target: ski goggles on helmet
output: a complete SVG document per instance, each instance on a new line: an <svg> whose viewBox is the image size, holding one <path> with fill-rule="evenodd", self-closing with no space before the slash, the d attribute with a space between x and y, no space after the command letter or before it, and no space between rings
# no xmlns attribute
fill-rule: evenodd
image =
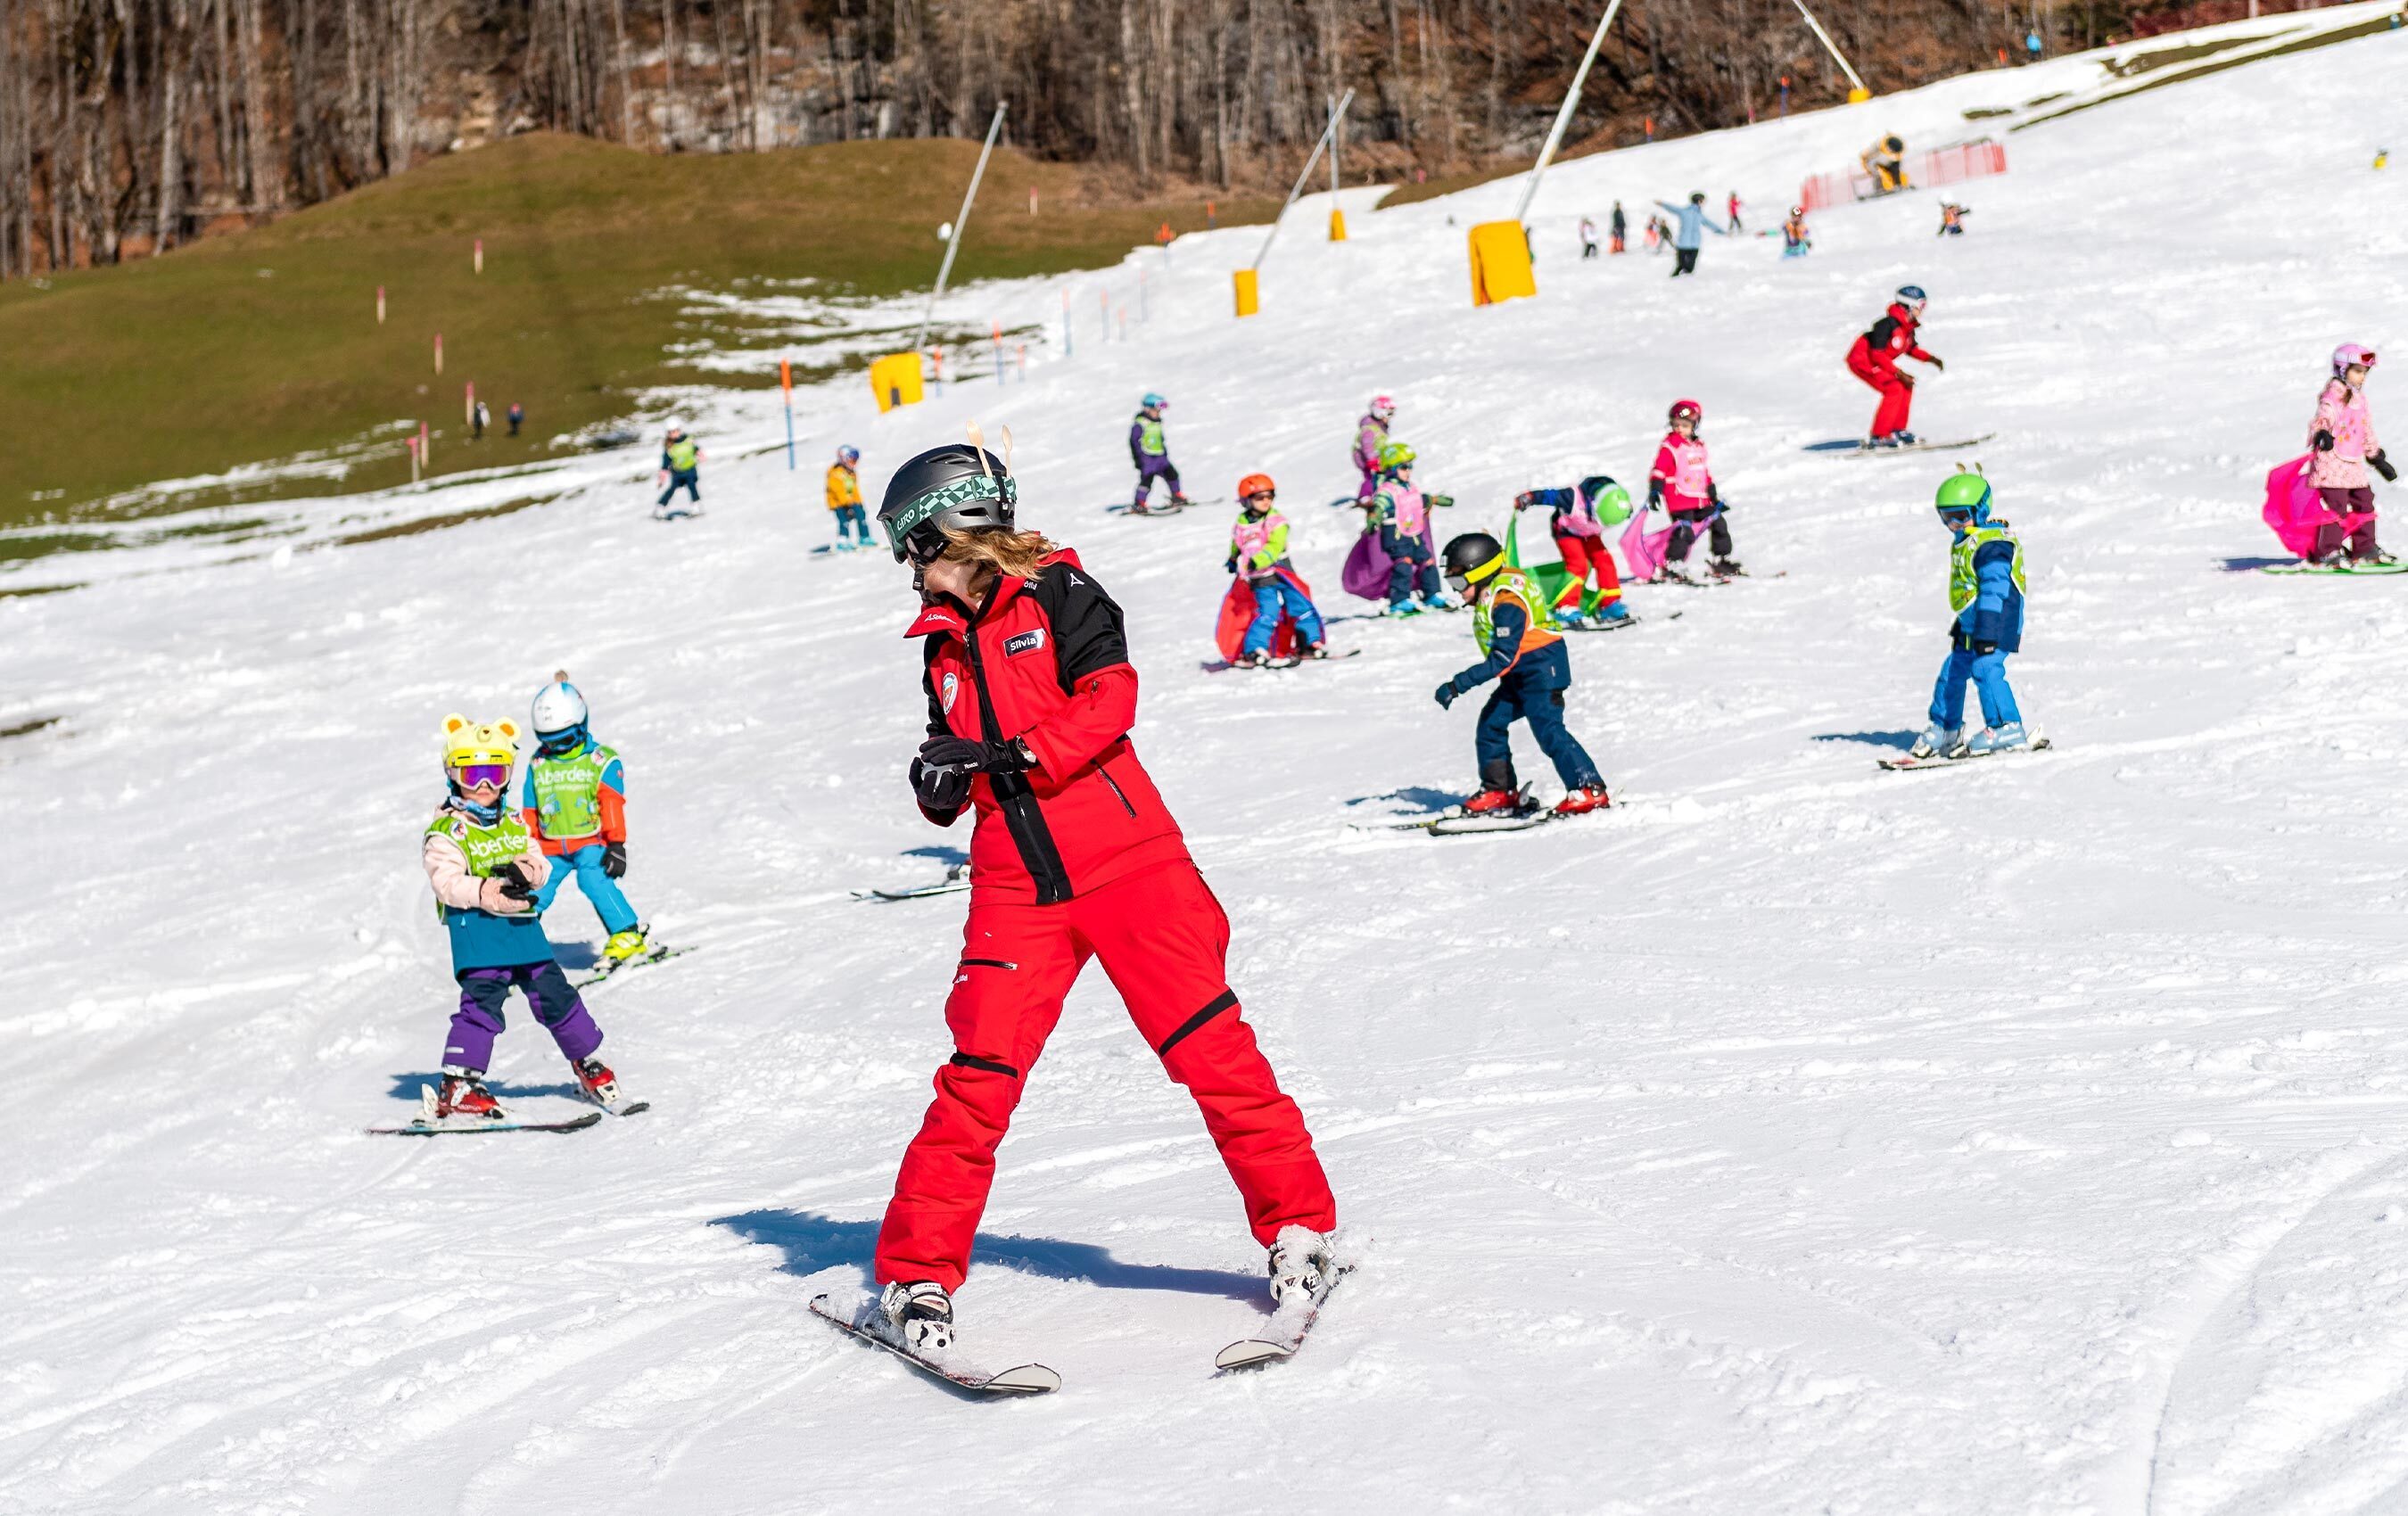
<svg viewBox="0 0 2408 1516"><path fill-rule="evenodd" d="M469 764L458 766L453 771L457 781L463 789L474 789L489 785L497 788L506 787L511 773L511 765L496 764Z"/></svg>
<svg viewBox="0 0 2408 1516"><path fill-rule="evenodd" d="M1467 594L1470 584L1469 576L1460 573L1451 573L1443 576L1443 580L1450 589L1459 595Z"/></svg>

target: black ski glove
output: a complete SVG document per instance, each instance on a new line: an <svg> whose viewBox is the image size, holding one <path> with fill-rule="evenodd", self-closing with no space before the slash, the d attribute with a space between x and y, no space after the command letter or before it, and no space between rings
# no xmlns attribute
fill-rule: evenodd
<svg viewBox="0 0 2408 1516"><path fill-rule="evenodd" d="M950 735L927 738L919 751L919 761L931 769L957 769L967 773L1006 773L1021 771L1034 765L1016 741L976 740Z"/></svg>
<svg viewBox="0 0 2408 1516"><path fill-rule="evenodd" d="M626 847L624 841L612 841L606 844L601 867L607 878L616 880L624 877L626 870Z"/></svg>
<svg viewBox="0 0 2408 1516"><path fill-rule="evenodd" d="M1651 508L1660 506L1663 494L1663 484L1661 479L1650 478L1647 503Z"/></svg>
<svg viewBox="0 0 2408 1516"><path fill-rule="evenodd" d="M1451 679L1450 681L1439 685L1434 693L1434 698L1442 709L1449 709L1459 693Z"/></svg>
<svg viewBox="0 0 2408 1516"><path fill-rule="evenodd" d="M1993 641L1975 638L1971 645L1972 651L1979 656L1985 656L1997 651L1997 644Z"/></svg>
<svg viewBox="0 0 2408 1516"><path fill-rule="evenodd" d="M514 861L504 865L493 878L499 883L501 894L509 899L531 904L535 898L536 893Z"/></svg>
<svg viewBox="0 0 2408 1516"><path fill-rule="evenodd" d="M2319 429L2314 436L2312 439L2313 448L2318 451L2331 451L2335 446L2335 438L2332 433L2328 430Z"/></svg>
<svg viewBox="0 0 2408 1516"><path fill-rule="evenodd" d="M2388 483L2397 481L2398 475L2395 466L2389 464L2385 451L2379 451L2366 458L2367 463Z"/></svg>
<svg viewBox="0 0 2408 1516"><path fill-rule="evenodd" d="M1944 372L1944 362L1937 356L1932 356L1928 360L1930 366L1937 372Z"/></svg>
<svg viewBox="0 0 2408 1516"><path fill-rule="evenodd" d="M1710 479L1707 486L1706 497L1709 503L1717 506L1721 504L1717 485Z"/></svg>
<svg viewBox="0 0 2408 1516"><path fill-rule="evenodd" d="M1225 570L1233 575L1238 572L1238 561L1234 555L1225 561Z"/></svg>
<svg viewBox="0 0 2408 1516"><path fill-rule="evenodd" d="M909 779L917 800L927 811L952 817L969 800L972 774L968 769L928 766L916 755L909 766Z"/></svg>

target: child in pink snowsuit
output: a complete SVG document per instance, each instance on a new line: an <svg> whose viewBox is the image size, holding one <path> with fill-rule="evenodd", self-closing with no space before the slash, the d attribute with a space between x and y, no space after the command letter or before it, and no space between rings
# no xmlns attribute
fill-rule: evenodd
<svg viewBox="0 0 2408 1516"><path fill-rule="evenodd" d="M1707 528L1712 556L1708 567L1718 577L1739 573L1741 565L1731 559L1732 542L1719 493L1711 474L1706 445L1698 436L1702 408L1694 400L1683 399L1670 408L1670 425L1650 472L1649 506L1664 508L1673 523L1666 562L1667 572L1686 579L1685 563L1699 526Z"/></svg>
<svg viewBox="0 0 2408 1516"><path fill-rule="evenodd" d="M1352 457L1361 475L1357 501L1367 506L1379 488L1380 455L1389 437L1389 426L1394 417L1396 403L1391 395L1382 394L1373 398L1367 412L1357 423L1357 435Z"/></svg>
<svg viewBox="0 0 2408 1516"><path fill-rule="evenodd" d="M2363 389L2377 354L2356 343L2337 347L2331 360L2333 377L2322 390L2310 431L2310 479L2331 519L2318 526L2313 560L2322 564L2337 564L2343 560L2345 521L2358 518L2346 536L2346 557L2353 562L2391 563L2394 559L2376 546L2373 494L2367 475L2370 466L2390 483L2397 477L2374 434Z"/></svg>

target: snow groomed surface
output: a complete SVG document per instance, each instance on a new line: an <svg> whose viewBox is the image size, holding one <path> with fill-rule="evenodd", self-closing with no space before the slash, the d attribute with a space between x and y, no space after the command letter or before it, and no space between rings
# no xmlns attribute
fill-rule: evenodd
<svg viewBox="0 0 2408 1516"><path fill-rule="evenodd" d="M1145 691L1138 742L1234 922L1233 980L1319 1138L1351 1230L1377 1239L1293 1364L1215 1380L1207 1355L1266 1323L1260 1261L1196 1117L1092 976L1031 1080L960 1310L973 1357L1059 1368L1058 1394L972 1407L808 1319L811 1296L857 1287L894 1167L939 1059L961 898L862 904L849 891L935 879L965 839L921 823L901 778L922 720L903 571L873 554L826 555L817 479L771 453L706 468L707 516L656 526L633 481L448 532L199 566L164 543L88 591L0 601L0 728L62 718L0 747L10 827L0 1010L16 1076L0 1128L0 1509L80 1512L695 1509L1068 1509L2304 1513L2397 1509L2408 1486L2408 1047L2401 1023L2399 585L2267 577L2258 483L2295 451L2332 343L2391 347L2408 179L2363 164L2402 128L2399 35L2261 64L2022 132L1964 238L1938 243L1928 198L1822 216L1811 260L1710 240L1695 282L1641 255L1578 265L1577 214L1737 187L1767 225L1799 178L1887 129L1938 136L1988 97L2028 98L2042 69L1561 166L1538 204L1539 298L1475 312L1464 297L1463 226L1510 210L1510 185L1353 221L1350 243L1283 238L1250 322L1225 313L1252 234L1182 239L1134 338L874 422L864 395L823 392L805 460L855 441L868 479L975 417L1014 428L1029 520L1070 541L1126 607ZM1170 394L1172 451L1199 494L1259 467L1279 479L1305 577L1337 584L1350 421L1383 390L1460 526L1498 527L1514 490L1643 467L1668 400L1696 395L1754 579L1710 596L1638 590L1639 636L1576 640L1571 720L1616 789L1610 815L1446 846L1347 823L1440 806L1469 781L1470 712L1438 713L1427 692L1473 655L1462 617L1335 623L1366 656L1278 679L1209 678L1226 515L1122 521L1126 416L1147 388ZM416 855L445 710L514 713L564 665L630 765L630 894L690 955L596 996L612 1063L655 1108L561 1140L395 1144L358 1131L408 1114L452 996ZM1801 448L1860 429L1872 397L1841 369L1845 345L1904 279L1932 292L1918 428L2000 434L1981 453L2034 571L2018 694L2057 752L1939 779L1875 772L1916 727L1944 644L1944 537L1927 504L1950 458L1830 460ZM574 1110L541 1034L516 1023L494 1080L526 1115ZM690 415L718 456L767 438L765 416ZM2373 383L2377 417L2408 428L2387 369Z"/></svg>

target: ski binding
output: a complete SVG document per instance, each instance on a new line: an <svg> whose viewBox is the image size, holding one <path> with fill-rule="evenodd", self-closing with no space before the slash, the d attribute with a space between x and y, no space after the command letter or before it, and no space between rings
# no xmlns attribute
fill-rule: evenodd
<svg viewBox="0 0 2408 1516"><path fill-rule="evenodd" d="M990 1373L975 1368L950 1352L941 1359L910 1351L864 1321L838 1313L829 1295L821 1294L809 1303L811 1312L858 1340L893 1353L924 1373L972 1394L994 1395L1019 1395L1049 1394L1061 1388L1060 1375L1046 1366L1030 1363Z"/></svg>
<svg viewBox="0 0 2408 1516"><path fill-rule="evenodd" d="M1257 1368L1293 1357L1307 1339L1324 1304L1344 1276L1353 1270L1351 1266L1341 1266L1309 1301L1296 1311L1274 1311L1268 1321L1277 1329L1262 1336L1240 1339L1222 1349L1214 1358L1216 1369L1226 1372Z"/></svg>

